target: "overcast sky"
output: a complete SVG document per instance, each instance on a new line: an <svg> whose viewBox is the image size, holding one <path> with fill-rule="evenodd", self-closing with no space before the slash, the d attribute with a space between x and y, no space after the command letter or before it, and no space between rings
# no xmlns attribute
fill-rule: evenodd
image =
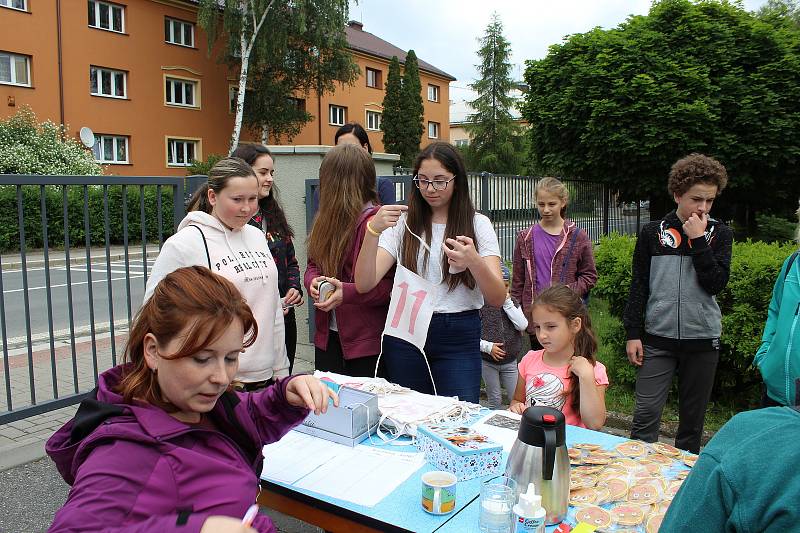
<svg viewBox="0 0 800 533"><path fill-rule="evenodd" d="M631 15L647 14L651 0L399 0L360 0L357 5L351 1L350 18L363 22L365 30L392 43L405 50L414 49L418 57L453 75L458 80L450 84L450 99L462 99L468 95L466 89L476 76L478 37L482 36L493 11L497 11L504 26L504 34L510 42L512 51L512 63L515 67L515 77L522 79L525 60L542 58L546 55L549 45L560 43L565 35L587 32L594 27L612 28L623 22ZM747 10L757 10L767 0L743 0Z"/></svg>

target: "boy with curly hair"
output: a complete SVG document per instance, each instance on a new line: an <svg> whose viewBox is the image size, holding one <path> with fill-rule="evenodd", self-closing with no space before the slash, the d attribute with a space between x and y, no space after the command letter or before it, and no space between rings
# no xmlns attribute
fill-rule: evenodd
<svg viewBox="0 0 800 533"><path fill-rule="evenodd" d="M669 174L668 189L678 207L660 220L650 222L642 228L634 251L630 292L623 319L627 337L626 352L630 361L637 369L634 416L631 437L648 442L657 442L662 411L674 376L677 371L679 391L679 426L674 444L679 448L699 453L706 407L711 395L718 358L721 329L721 313L714 296L722 291L728 282L733 237L730 227L708 216L714 201L727 184L728 176L725 167L714 159L701 154L694 153L676 161Z"/></svg>

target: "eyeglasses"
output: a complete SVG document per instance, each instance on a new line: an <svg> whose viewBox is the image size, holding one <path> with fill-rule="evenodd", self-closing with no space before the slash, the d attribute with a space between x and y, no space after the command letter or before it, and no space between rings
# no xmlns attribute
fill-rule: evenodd
<svg viewBox="0 0 800 533"><path fill-rule="evenodd" d="M456 178L452 177L446 180L440 179L432 180L421 179L415 176L412 180L418 189L428 189L431 185L434 190L441 191L445 190L450 182Z"/></svg>

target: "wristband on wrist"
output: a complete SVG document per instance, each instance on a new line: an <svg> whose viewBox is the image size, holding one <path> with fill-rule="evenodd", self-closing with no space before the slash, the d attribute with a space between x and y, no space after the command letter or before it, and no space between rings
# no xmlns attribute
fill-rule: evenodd
<svg viewBox="0 0 800 533"><path fill-rule="evenodd" d="M376 231L371 225L370 221L368 221L366 225L366 227L367 231L376 237L380 237L381 232Z"/></svg>

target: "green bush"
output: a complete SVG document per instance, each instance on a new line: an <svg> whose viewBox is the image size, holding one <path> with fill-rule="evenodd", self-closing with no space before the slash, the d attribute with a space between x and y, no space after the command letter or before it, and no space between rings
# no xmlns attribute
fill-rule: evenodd
<svg viewBox="0 0 800 533"><path fill-rule="evenodd" d="M790 220L775 216L763 214L756 214L757 234L757 238L762 241L767 242L787 242L795 239L796 223Z"/></svg>
<svg viewBox="0 0 800 533"><path fill-rule="evenodd" d="M760 396L760 377L752 365L753 356L759 344L773 287L782 263L797 248L791 244L771 244L747 241L734 243L729 283L717 297L723 316L720 359L715 382L714 398L731 404L741 409L752 407ZM591 294L607 301L610 314L620 320L628 297L631 275L631 263L635 241L634 237L613 234L602 238L594 251L598 274L598 282ZM631 387L635 379L633 371L625 355L625 334L619 322L613 322L605 329L601 339L603 362L609 369L609 377L614 384Z"/></svg>
<svg viewBox="0 0 800 533"><path fill-rule="evenodd" d="M47 121L41 124L37 124L35 115L28 106L22 106L16 114L4 120L0 120L0 174L90 175L102 175L102 167L95 161L91 151L69 136L67 127Z"/></svg>
<svg viewBox="0 0 800 533"><path fill-rule="evenodd" d="M187 176L198 175L202 175L207 176L211 168L219 161L225 157L225 156L218 154L210 154L204 161L196 160L192 160L190 165L187 169Z"/></svg>
<svg viewBox="0 0 800 533"><path fill-rule="evenodd" d="M42 190L44 194L47 219L48 244L51 248L64 246L63 186L21 186L21 192L26 248L40 248L44 246L41 212ZM0 251L20 250L20 240L17 187L12 185L0 186L0 204L7 207L0 211ZM67 191L67 203L70 246L85 245L84 188L79 186L68 186ZM86 186L91 245L103 245L106 239L104 220L104 188L100 186ZM122 244L124 240L124 218L122 185L107 186L107 194L109 225L109 244ZM141 192L139 186L127 186L125 192L127 212L128 242L141 242ZM144 186L143 191L144 196L146 239L151 242L158 241L157 186ZM173 233L173 195L171 187L161 187L161 203L163 238L165 239Z"/></svg>

